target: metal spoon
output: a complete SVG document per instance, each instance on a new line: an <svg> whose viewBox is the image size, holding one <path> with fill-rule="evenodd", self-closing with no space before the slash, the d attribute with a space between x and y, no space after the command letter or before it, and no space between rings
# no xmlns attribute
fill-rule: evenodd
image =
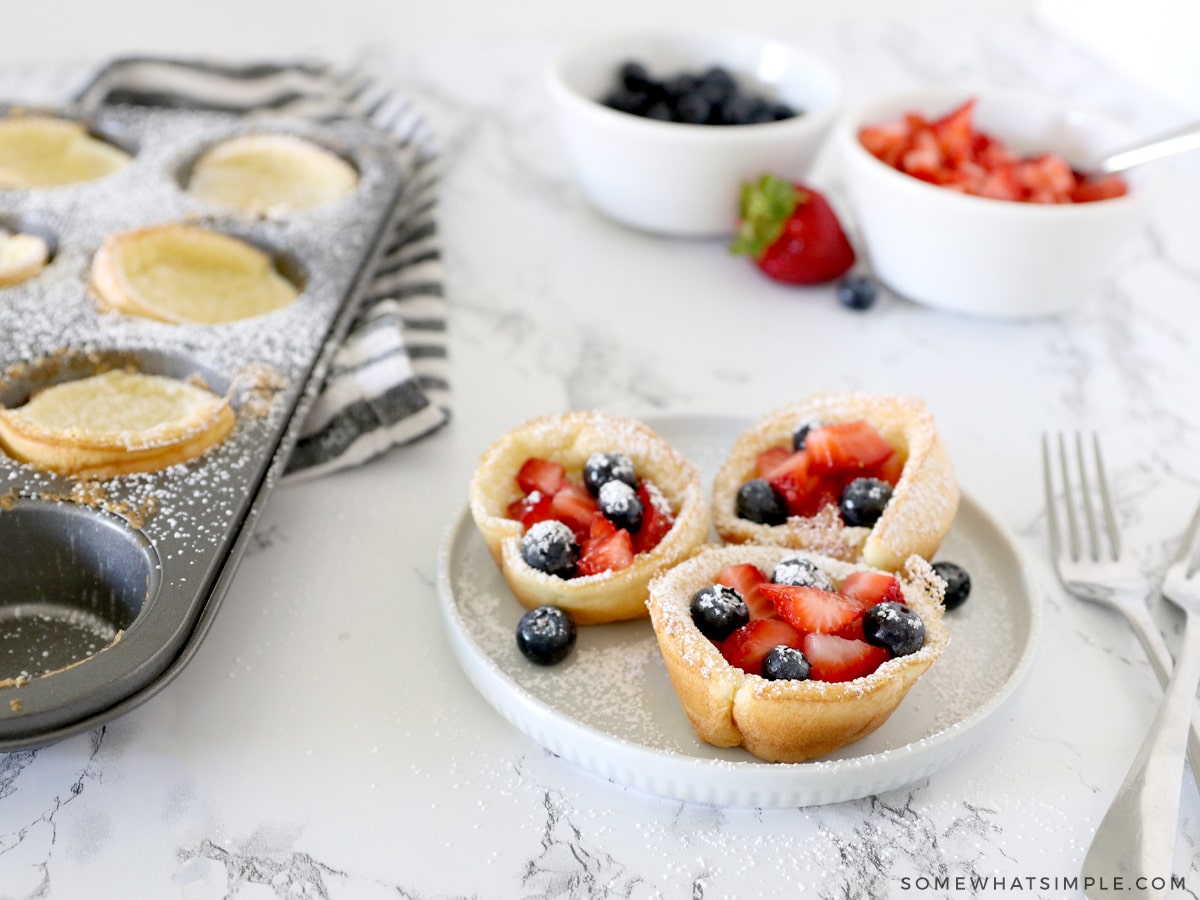
<svg viewBox="0 0 1200 900"><path fill-rule="evenodd" d="M1200 148L1200 122L1196 122L1152 140L1122 149L1086 166L1081 170L1085 175L1098 176L1119 172L1141 164L1179 153Z"/></svg>

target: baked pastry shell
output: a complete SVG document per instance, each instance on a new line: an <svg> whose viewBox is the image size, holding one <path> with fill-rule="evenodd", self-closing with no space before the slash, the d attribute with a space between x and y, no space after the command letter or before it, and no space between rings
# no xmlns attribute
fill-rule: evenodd
<svg viewBox="0 0 1200 900"><path fill-rule="evenodd" d="M224 441L235 428L236 417L228 399L206 391L207 397L200 397L182 417L139 432L101 432L77 427L65 428L51 427L24 417L20 407L9 409L0 407L0 447L15 459L45 470L82 478L107 478L134 473L155 471L196 458Z"/></svg>
<svg viewBox="0 0 1200 900"><path fill-rule="evenodd" d="M345 156L307 138L280 132L253 132L227 138L206 148L192 161L182 179L184 189L202 201L224 208L257 215L277 215L306 210L345 198L358 189L360 177L358 170Z"/></svg>
<svg viewBox="0 0 1200 900"><path fill-rule="evenodd" d="M780 546L709 546L651 582L648 605L652 623L671 683L698 738L719 747L741 746L759 758L772 762L799 762L824 756L873 732L893 714L909 690L943 652L950 638L942 618L944 584L926 560L914 555L897 575L907 605L921 617L926 629L925 645L912 655L890 659L870 675L848 682L770 681L728 664L715 644L701 633L691 618L690 603L695 592L714 583L722 568L748 562L769 574L780 560L797 556L810 559L839 582L852 572L866 567Z"/></svg>
<svg viewBox="0 0 1200 900"><path fill-rule="evenodd" d="M253 318L281 309L296 301L303 290L303 281L297 264L239 237L212 229L172 222L110 234L95 254L89 273L89 286L101 310L122 312L171 324L198 324L213 325ZM243 282L255 281L260 293L267 289L273 297L265 304L258 298L215 306L194 317L186 315L147 296L137 283L139 279L128 270L131 262L143 267L160 259L169 264L176 254L193 262L208 256L217 272L226 266L250 275ZM212 292L219 296L225 293L226 287L219 282ZM191 289L195 286L184 284L180 290ZM253 308L242 308L250 302Z"/></svg>
<svg viewBox="0 0 1200 900"><path fill-rule="evenodd" d="M699 473L695 466L649 428L633 420L595 412L572 412L532 420L507 433L484 453L470 486L470 510L489 550L517 599L530 609L551 603L569 611L578 624L589 625L647 616L646 601L650 578L684 559L707 539L710 519ZM639 477L657 485L676 515L673 526L653 550L635 555L632 565L623 570L569 579L548 575L528 565L521 555L522 524L506 515L508 506L523 495L515 479L520 467L533 456L563 464L567 477L581 484L583 467L590 454L616 451L630 456Z"/></svg>
<svg viewBox="0 0 1200 900"><path fill-rule="evenodd" d="M725 542L770 544L808 550L845 561L861 561L870 566L891 571L901 568L912 554L931 559L953 524L960 496L950 457L938 434L933 418L923 401L913 398L855 393L820 394L773 411L738 436L713 482L713 523L718 534ZM845 526L836 508L828 505L812 518L790 517L783 525L769 526L736 517L736 494L741 485L756 476L757 457L763 451L778 445L791 446L793 429L808 418L828 424L866 419L892 446L905 455L906 462L887 508L872 528Z"/></svg>

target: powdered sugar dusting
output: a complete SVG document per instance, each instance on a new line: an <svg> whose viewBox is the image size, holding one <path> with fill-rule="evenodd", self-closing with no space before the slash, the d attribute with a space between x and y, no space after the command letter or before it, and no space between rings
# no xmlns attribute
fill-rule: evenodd
<svg viewBox="0 0 1200 900"><path fill-rule="evenodd" d="M222 565L296 407L316 386L307 384L310 369L327 350L326 340L373 245L400 174L384 140L368 128L349 122L326 128L266 119L246 120L218 113L120 108L102 114L103 132L119 135L138 149L131 164L109 177L61 188L5 191L6 212L16 220L43 223L58 239L57 255L38 277L4 290L0 302L0 404L17 408L38 388L98 371L126 366L186 379L198 373L210 389L229 395L238 418L233 435L200 459L154 472L89 483L85 491L73 480L31 468L0 453L0 495L86 505L122 516L148 536L162 565L163 603L174 604L182 621L206 599L205 589ZM100 311L86 284L93 254L112 233L164 222L188 222L231 234L276 254L280 269L304 287L296 302L269 315L216 326L164 324L135 316ZM348 198L295 216L268 218L240 217L215 210L183 191L180 176L200 150L228 136L249 131L289 131L309 137L353 159L361 175L360 190Z"/></svg>

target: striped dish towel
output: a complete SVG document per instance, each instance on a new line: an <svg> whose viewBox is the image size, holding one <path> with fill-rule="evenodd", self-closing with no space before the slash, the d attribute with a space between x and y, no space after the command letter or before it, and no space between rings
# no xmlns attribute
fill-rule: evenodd
<svg viewBox="0 0 1200 900"><path fill-rule="evenodd" d="M411 443L443 426L450 418L442 263L436 221L437 153L432 132L411 104L365 74L313 63L229 65L209 61L140 57L114 59L92 76L75 100L86 111L114 104L152 105L302 117L323 123L349 118L366 120L393 137L398 159L408 176L384 237L386 250L367 283L363 305L336 355L288 463L288 480L309 477L363 463L395 446Z"/></svg>

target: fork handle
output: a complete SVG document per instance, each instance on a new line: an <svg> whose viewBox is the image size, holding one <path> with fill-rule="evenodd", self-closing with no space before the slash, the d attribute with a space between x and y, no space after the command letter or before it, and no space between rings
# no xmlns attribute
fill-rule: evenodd
<svg viewBox="0 0 1200 900"><path fill-rule="evenodd" d="M1131 627L1144 649L1153 670L1161 686L1165 689L1170 681L1174 663L1168 647L1159 630L1146 610L1140 607L1131 609L1121 605L1120 609L1129 621ZM1193 708L1187 747L1187 754L1190 766L1197 784L1200 785L1200 719Z"/></svg>
<svg viewBox="0 0 1200 900"><path fill-rule="evenodd" d="M1121 876L1132 886L1140 878L1169 877L1174 860L1181 790L1181 761L1200 677L1200 614L1188 614L1181 650L1161 705L1140 750L1097 831L1084 863L1083 875L1097 879ZM1131 897L1155 897L1148 887L1144 894L1139 890L1124 895Z"/></svg>

